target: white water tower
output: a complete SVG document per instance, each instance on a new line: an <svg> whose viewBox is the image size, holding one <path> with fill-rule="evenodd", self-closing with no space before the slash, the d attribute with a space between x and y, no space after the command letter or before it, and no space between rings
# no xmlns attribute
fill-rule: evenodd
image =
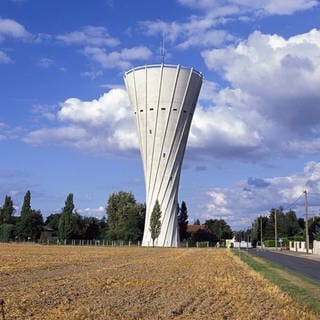
<svg viewBox="0 0 320 320"><path fill-rule="evenodd" d="M124 78L129 97L135 116L137 131L145 178L146 196L146 218L142 246L153 246L150 231L150 219L156 200L159 201L162 213L161 220L161 231L159 236L155 241L155 246L168 247L177 247L179 243L179 233L177 221L178 203L178 192L181 168L188 136L194 111L202 83L202 74L191 68L182 67L178 65L166 65L162 64L137 67L126 72Z"/></svg>

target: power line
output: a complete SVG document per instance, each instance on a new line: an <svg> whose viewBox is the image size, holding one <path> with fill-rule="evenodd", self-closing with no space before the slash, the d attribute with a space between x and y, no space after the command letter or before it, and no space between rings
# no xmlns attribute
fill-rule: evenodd
<svg viewBox="0 0 320 320"><path fill-rule="evenodd" d="M300 199L304 197L304 191L298 198L289 205L288 205L285 207L283 207L283 210L291 209Z"/></svg>

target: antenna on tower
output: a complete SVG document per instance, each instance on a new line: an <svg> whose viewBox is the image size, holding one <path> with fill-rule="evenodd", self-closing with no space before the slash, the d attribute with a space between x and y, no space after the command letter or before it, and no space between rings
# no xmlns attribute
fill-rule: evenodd
<svg viewBox="0 0 320 320"><path fill-rule="evenodd" d="M165 54L164 38L164 33L162 33L162 40L160 44L160 53L162 64L164 64Z"/></svg>

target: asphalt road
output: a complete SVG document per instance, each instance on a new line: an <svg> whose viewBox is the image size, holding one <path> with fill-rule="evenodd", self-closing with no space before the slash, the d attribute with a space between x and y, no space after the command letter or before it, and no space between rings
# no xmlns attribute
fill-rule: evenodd
<svg viewBox="0 0 320 320"><path fill-rule="evenodd" d="M316 261L300 257L293 256L285 254L264 250L263 251L255 249L249 250L249 252L267 260L273 263L275 263L296 272L301 274L306 277L320 282L320 261Z"/></svg>

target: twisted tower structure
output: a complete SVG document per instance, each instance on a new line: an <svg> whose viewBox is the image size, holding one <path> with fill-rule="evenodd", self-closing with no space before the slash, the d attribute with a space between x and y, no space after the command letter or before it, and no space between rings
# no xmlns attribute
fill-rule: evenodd
<svg viewBox="0 0 320 320"><path fill-rule="evenodd" d="M144 172L146 192L146 218L142 246L152 246L152 242L150 230L150 219L156 200L158 200L162 211L161 222L161 231L159 236L155 241L155 246L174 247L179 246L179 234L177 222L178 200L178 192L181 168L188 136L194 111L202 83L202 74L190 68L182 67L178 65L149 65L135 68L126 72L124 78L130 101L134 112Z"/></svg>

